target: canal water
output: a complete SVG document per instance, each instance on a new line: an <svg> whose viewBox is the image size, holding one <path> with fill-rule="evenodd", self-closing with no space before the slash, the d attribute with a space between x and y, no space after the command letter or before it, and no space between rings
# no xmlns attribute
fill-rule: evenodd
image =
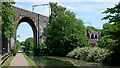
<svg viewBox="0 0 120 68"><path fill-rule="evenodd" d="M76 68L80 66L105 66L101 63L88 62L81 60L71 58L63 57L49 56L39 56L41 57L32 56L32 54L28 53L27 52L28 57L32 60L33 60L33 61L36 65L44 68L49 68L47 67L51 68L49 67L54 68L58 68L62 66L62 67L66 68L67 67L72 68Z"/></svg>

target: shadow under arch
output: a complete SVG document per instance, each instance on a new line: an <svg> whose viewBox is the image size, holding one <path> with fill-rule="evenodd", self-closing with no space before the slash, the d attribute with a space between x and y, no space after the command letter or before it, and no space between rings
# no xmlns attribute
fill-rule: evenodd
<svg viewBox="0 0 120 68"><path fill-rule="evenodd" d="M31 27L33 31L33 38L34 42L33 42L35 47L36 44L37 46L37 30L35 24L32 20L31 18L27 17L23 17L18 21L16 29L17 31L18 26L23 22L27 22Z"/></svg>
<svg viewBox="0 0 120 68"><path fill-rule="evenodd" d="M94 39L94 35L92 33L91 38L92 39Z"/></svg>

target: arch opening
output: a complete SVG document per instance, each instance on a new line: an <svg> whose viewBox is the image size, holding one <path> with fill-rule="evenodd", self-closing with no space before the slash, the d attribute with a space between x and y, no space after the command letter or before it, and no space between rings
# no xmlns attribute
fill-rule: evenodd
<svg viewBox="0 0 120 68"><path fill-rule="evenodd" d="M87 37L90 38L89 32L88 34L87 32Z"/></svg>
<svg viewBox="0 0 120 68"><path fill-rule="evenodd" d="M97 39L97 35L95 35L95 39Z"/></svg>
<svg viewBox="0 0 120 68"><path fill-rule="evenodd" d="M33 32L33 42L34 46L37 45L37 30L35 25L36 24L32 21L33 20L28 17L24 17L22 18L21 18L17 24L16 28L16 32L17 34L17 29L20 24L24 22L28 23L31 27Z"/></svg>
<svg viewBox="0 0 120 68"><path fill-rule="evenodd" d="M92 33L91 38L92 39L94 39L94 35Z"/></svg>

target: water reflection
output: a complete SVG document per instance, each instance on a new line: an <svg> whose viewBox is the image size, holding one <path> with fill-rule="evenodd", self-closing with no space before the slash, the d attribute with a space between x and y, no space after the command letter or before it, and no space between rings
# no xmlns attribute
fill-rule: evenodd
<svg viewBox="0 0 120 68"><path fill-rule="evenodd" d="M43 56L39 57L33 56L33 54L29 52L27 53L26 53L29 57L30 58L34 61L37 66L52 66L52 68L54 68L54 66L58 66L59 67L60 66L64 66L65 67L66 66L70 68L70 67L74 68L72 67L76 68L77 65L77 67L78 68L78 66L103 66L103 64L99 63L86 62L86 61L74 59L72 58L63 57L51 56ZM55 68L56 68L57 67L55 67Z"/></svg>

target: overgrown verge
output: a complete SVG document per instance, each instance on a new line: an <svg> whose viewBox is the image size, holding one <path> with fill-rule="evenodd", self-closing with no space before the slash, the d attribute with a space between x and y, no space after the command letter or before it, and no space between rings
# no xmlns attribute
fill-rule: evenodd
<svg viewBox="0 0 120 68"><path fill-rule="evenodd" d="M19 50L21 46L20 47L20 42L19 41L15 41L18 43L16 43L16 47L14 47L10 48L10 50L14 57L16 55Z"/></svg>
<svg viewBox="0 0 120 68"><path fill-rule="evenodd" d="M10 50L14 57L17 53L17 49L15 47L11 47L13 48L10 48Z"/></svg>
<svg viewBox="0 0 120 68"><path fill-rule="evenodd" d="M106 49L103 49L102 47L102 49L98 47L93 47L95 48L91 47L85 47L79 48L79 47L75 49L69 53L68 53L67 57L73 58L80 59L90 62L103 62L104 59L112 53L112 52Z"/></svg>
<svg viewBox="0 0 120 68"><path fill-rule="evenodd" d="M14 57L15 56L11 56L10 58L9 56L8 62L7 60L5 64L3 64L3 67L7 67L5 66L9 67Z"/></svg>
<svg viewBox="0 0 120 68"><path fill-rule="evenodd" d="M47 45L45 43L41 43L41 44L34 47L34 50L35 56L45 56L47 52L48 48L47 50Z"/></svg>
<svg viewBox="0 0 120 68"><path fill-rule="evenodd" d="M37 68L35 64L33 64L35 63L31 61L33 60L31 60L27 57L25 53L23 53L23 55L26 59L28 62L30 67L33 68Z"/></svg>

